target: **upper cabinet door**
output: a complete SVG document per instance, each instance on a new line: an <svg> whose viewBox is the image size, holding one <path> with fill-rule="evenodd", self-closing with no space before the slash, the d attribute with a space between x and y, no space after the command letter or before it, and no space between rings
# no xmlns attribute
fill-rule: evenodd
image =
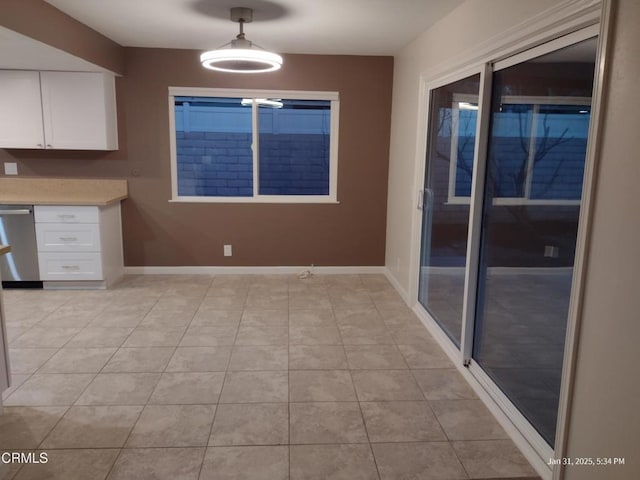
<svg viewBox="0 0 640 480"><path fill-rule="evenodd" d="M60 72L40 72L41 84L43 120L46 149L78 149L113 150L117 149L117 138L114 79L110 75L98 73Z"/></svg>
<svg viewBox="0 0 640 480"><path fill-rule="evenodd" d="M41 98L39 71L21 71L5 70L0 72L0 147L9 148L28 148L32 149L45 148L45 144L43 132Z"/></svg>

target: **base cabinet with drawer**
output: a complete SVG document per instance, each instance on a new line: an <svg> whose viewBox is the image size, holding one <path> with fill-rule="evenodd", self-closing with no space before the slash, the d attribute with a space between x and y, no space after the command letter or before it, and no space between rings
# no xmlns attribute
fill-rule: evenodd
<svg viewBox="0 0 640 480"><path fill-rule="evenodd" d="M123 261L120 204L116 203L105 207L91 206L35 206L35 217L40 279L46 282L61 281L101 281L107 286L123 275Z"/></svg>

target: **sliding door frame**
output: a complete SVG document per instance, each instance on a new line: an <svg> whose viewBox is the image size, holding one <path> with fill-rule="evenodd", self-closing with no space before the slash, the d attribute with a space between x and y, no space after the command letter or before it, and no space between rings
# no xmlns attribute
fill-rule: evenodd
<svg viewBox="0 0 640 480"><path fill-rule="evenodd" d="M494 398L501 408L512 420L517 429L523 432L534 449L541 457L546 459L555 458L553 449L532 426L478 363L473 358L470 349L467 363L470 372L490 394ZM492 74L527 61L588 39L597 37L600 29L597 24L571 33L498 62L493 65ZM575 305L580 288L577 281L582 274L582 263L577 250L574 262L567 327L569 333L569 320L572 316L571 305ZM474 247L478 249L471 254L479 259L480 238L482 234L481 228L482 214L481 210L474 225L476 229L470 232ZM463 324L463 333L468 340L468 347L472 349L474 332L472 324ZM585 155L585 172L583 180L583 188L589 188L590 182L587 182L587 171L586 164L589 159ZM574 340L565 334L565 352L570 349L568 344ZM484 180L480 179L481 184L476 185L478 190L484 191ZM477 287L477 265L470 265L469 270L474 269L476 274L475 278ZM590 197L590 191L583 190L582 199ZM591 126L589 132L588 144L593 142ZM564 368L566 362L563 359L563 381L567 373ZM488 118L491 114L490 107L484 112ZM467 299L475 305L476 297ZM475 311L470 311L469 315L475 318ZM484 133L488 136L488 124ZM580 235L580 230L576 236L576 243ZM560 412L560 405L558 411L558 420ZM594 72L594 86L595 84L595 70ZM581 210L585 206L581 204Z"/></svg>
<svg viewBox="0 0 640 480"><path fill-rule="evenodd" d="M421 81L419 97L420 101L418 125L425 126L418 130L416 151L417 158L421 159L417 164L414 189L417 193L414 215L414 225L417 225L417 234L412 235L411 276L411 281L409 298L410 304L420 309L423 316L427 316L433 324L427 326L430 332L438 341L452 359L457 362L462 362L461 350L454 344L435 319L422 305L418 299L421 269L421 259L422 241L421 237L423 214L421 207L426 178L429 131L432 125L430 115L432 104L431 92L449 84L476 75L480 74L480 96L486 78L491 76L486 74L487 68L484 64L477 64L441 77L429 82ZM477 122L474 148L473 171L473 179L478 169L478 146L481 122ZM467 275L465 266L465 283L463 305L463 323L465 318L464 311L466 307ZM472 197L474 190L476 181L472 180ZM464 341L464 333L461 334L461 348ZM472 203L471 212L474 207Z"/></svg>
<svg viewBox="0 0 640 480"><path fill-rule="evenodd" d="M577 348L580 308L582 301L586 258L595 181L597 133L600 129L600 109L610 6L610 0L602 1L566 2L550 12L564 8L564 18L546 18L547 26L527 29L501 47L495 46L484 54L478 54L473 62L467 57L466 68L442 67L438 76L421 75L419 100L415 187L416 192L423 190L427 162L428 140L432 90L475 74L481 73L478 123L476 133L467 250L463 307L463 323L459 350L425 308L418 301L422 223L422 212L416 208L412 241L412 256L409 301L420 318L480 397L545 480L562 478L562 466L549 467L548 460L565 456L575 359ZM555 450L550 447L495 383L472 358L473 336L478 279L481 223L483 212L485 173L489 126L492 76L494 72L587 39L599 35L592 104L577 241L565 343L555 446Z"/></svg>

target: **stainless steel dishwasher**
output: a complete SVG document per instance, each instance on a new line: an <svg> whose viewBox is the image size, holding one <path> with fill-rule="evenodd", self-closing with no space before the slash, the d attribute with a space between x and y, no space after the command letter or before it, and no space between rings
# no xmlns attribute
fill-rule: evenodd
<svg viewBox="0 0 640 480"><path fill-rule="evenodd" d="M28 286L35 287L42 286L39 274L34 215L34 209L32 205L0 205L0 244L11 245L11 252L0 257L0 269L3 286Z"/></svg>

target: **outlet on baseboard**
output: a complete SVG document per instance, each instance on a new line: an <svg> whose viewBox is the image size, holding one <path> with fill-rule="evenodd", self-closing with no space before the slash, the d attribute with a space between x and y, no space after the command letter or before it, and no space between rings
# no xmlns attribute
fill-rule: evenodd
<svg viewBox="0 0 640 480"><path fill-rule="evenodd" d="M224 245L223 251L225 257L229 257L232 256L232 245Z"/></svg>

